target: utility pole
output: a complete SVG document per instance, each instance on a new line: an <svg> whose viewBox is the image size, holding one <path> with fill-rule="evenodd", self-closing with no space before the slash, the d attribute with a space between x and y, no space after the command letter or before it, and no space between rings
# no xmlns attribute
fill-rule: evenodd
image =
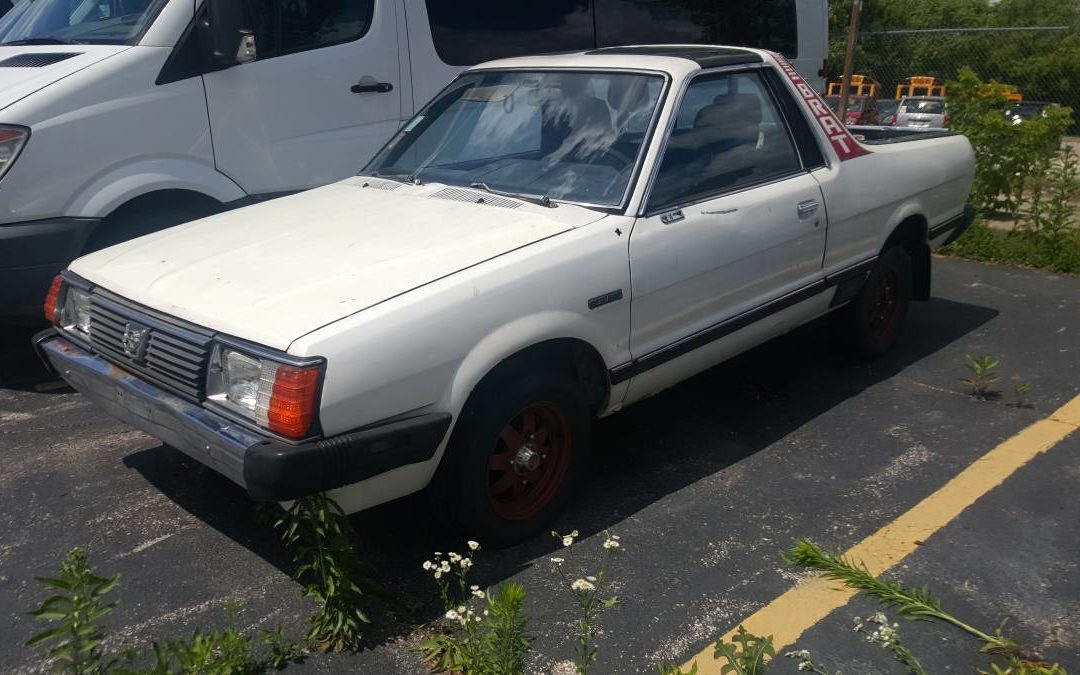
<svg viewBox="0 0 1080 675"><path fill-rule="evenodd" d="M846 121L847 104L850 94L850 88L857 36L859 18L863 0L853 0L851 17L847 35L845 59L843 70L838 114L841 121Z"/></svg>

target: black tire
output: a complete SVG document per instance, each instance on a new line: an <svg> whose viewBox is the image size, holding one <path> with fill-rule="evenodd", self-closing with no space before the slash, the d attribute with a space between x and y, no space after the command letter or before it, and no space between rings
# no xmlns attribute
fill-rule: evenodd
<svg viewBox="0 0 1080 675"><path fill-rule="evenodd" d="M591 422L588 408L574 379L556 371L515 371L484 383L475 391L457 423L430 494L433 508L453 522L464 534L488 546L497 548L517 544L546 530L563 509L585 473L591 449ZM507 427L520 432L529 428L525 416L532 410L534 435L545 439L526 441L522 432L518 439L526 442L515 450L507 439ZM541 456L535 469L528 469L527 461ZM547 421L549 434L540 434L541 421Z"/></svg>
<svg viewBox="0 0 1080 675"><path fill-rule="evenodd" d="M912 263L909 255L902 247L891 247L880 256L858 295L835 315L834 327L841 342L858 358L871 359L882 355L895 345L905 323L912 295Z"/></svg>
<svg viewBox="0 0 1080 675"><path fill-rule="evenodd" d="M89 253L119 243L209 215L213 213L212 209L197 205L186 206L180 205L164 205L160 206L141 205L131 208L124 208L104 219L91 235L84 247L83 253Z"/></svg>

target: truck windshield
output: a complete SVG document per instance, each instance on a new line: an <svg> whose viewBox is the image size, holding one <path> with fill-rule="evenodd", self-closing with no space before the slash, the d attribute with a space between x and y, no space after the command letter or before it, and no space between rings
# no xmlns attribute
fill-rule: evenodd
<svg viewBox="0 0 1080 675"><path fill-rule="evenodd" d="M0 20L0 45L101 44L134 44L169 0L20 0Z"/></svg>
<svg viewBox="0 0 1080 675"><path fill-rule="evenodd" d="M650 128L664 84L663 76L620 72L483 71L464 74L398 132L365 169L365 174L478 188L500 193L608 207L621 205Z"/></svg>

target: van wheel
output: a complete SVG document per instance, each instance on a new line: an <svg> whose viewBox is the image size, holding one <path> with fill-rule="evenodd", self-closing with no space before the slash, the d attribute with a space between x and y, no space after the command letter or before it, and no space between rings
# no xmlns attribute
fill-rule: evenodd
<svg viewBox="0 0 1080 675"><path fill-rule="evenodd" d="M212 214L216 211L208 206L171 204L167 205L138 204L122 207L102 221L91 235L84 247L83 253L88 253L132 239Z"/></svg>
<svg viewBox="0 0 1080 675"><path fill-rule="evenodd" d="M895 343L905 323L912 294L912 262L906 251L900 247L891 247L880 256L857 297L835 315L835 325L839 339L858 357L868 359L875 358L887 352Z"/></svg>
<svg viewBox="0 0 1080 675"><path fill-rule="evenodd" d="M449 509L462 531L486 545L501 547L524 541L547 529L564 507L583 474L590 452L590 417L576 382L559 372L516 372L482 385L463 413L449 444L437 499L450 502L434 505L445 513Z"/></svg>

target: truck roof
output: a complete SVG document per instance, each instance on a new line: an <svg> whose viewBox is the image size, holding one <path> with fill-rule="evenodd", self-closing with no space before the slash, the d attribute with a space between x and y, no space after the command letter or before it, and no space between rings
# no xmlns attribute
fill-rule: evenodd
<svg viewBox="0 0 1080 675"><path fill-rule="evenodd" d="M676 77L685 75L696 70L726 66L764 63L767 59L767 51L721 45L663 44L609 47L580 51L501 59L478 64L470 69L509 68L518 69L541 68L568 68L635 69L661 71Z"/></svg>

